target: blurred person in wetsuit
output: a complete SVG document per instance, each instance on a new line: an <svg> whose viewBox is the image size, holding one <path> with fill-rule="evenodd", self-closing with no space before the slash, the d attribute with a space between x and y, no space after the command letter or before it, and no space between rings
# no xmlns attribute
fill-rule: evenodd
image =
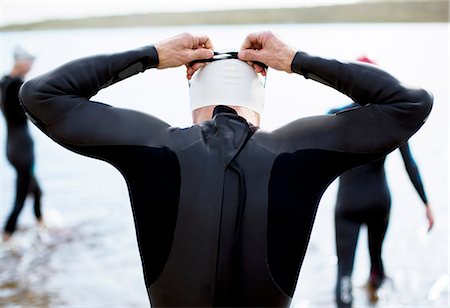
<svg viewBox="0 0 450 308"><path fill-rule="evenodd" d="M382 247L389 221L391 198L384 168L386 157L382 157L374 162L354 168L342 174L339 178L339 185L335 210L335 223L336 245L338 260L337 282L336 287L336 300L338 307L351 307L353 298L352 293L352 283L351 279L358 236L361 225L367 225L368 235L368 245L371 265L370 274L367 284L370 302L376 302L378 298L377 292L386 277L382 260ZM425 211L428 222L428 231L432 228L434 221L431 209L428 202L418 168L412 156L408 142L404 142L399 148L402 157L409 177L425 206ZM328 114L337 114L358 108L358 104L354 103L337 109L330 110ZM361 56L357 60L375 65L375 62L366 56Z"/></svg>
<svg viewBox="0 0 450 308"><path fill-rule="evenodd" d="M27 196L30 195L34 198L34 213L39 224L43 223L41 208L41 197L42 193L33 170L34 164L34 160L33 141L29 131L27 118L21 105L18 96L19 90L24 81L25 75L31 70L35 57L22 47L17 45L14 50L14 65L10 73L4 76L0 81L1 97L0 102L2 111L6 121L7 132L6 151L7 158L17 172L15 200L11 211L4 227L3 236L3 240L8 240L16 229L17 221L22 210Z"/></svg>
<svg viewBox="0 0 450 308"><path fill-rule="evenodd" d="M239 53L215 54L209 37L184 34L144 47L114 54L94 56L72 61L25 83L19 93L27 114L40 129L56 142L74 152L109 162L122 173L128 186L146 286L151 304L155 306L254 306L286 307L290 304L309 239L319 201L327 186L342 172L384 156L403 143L422 126L432 108L432 97L424 90L403 87L392 75L377 68L357 63L347 63L313 56L289 46L271 32L260 32L247 35ZM165 69L186 65L191 107L194 125L186 128L173 127L156 117L129 109L117 108L90 99L100 90L145 70ZM361 104L357 110L337 115L328 115L299 119L272 132L259 129L259 120L263 107L265 66L288 73L295 73L335 88ZM148 103L170 105L158 98L163 91L150 85L141 93L156 97ZM296 98L301 104L301 90Z"/></svg>

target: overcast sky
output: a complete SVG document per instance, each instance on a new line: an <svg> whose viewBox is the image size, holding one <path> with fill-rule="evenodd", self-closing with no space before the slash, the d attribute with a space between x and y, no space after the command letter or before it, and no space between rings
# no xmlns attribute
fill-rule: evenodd
<svg viewBox="0 0 450 308"><path fill-rule="evenodd" d="M52 19L62 19L95 16L113 15L168 11L186 11L224 9L245 8L278 7L303 6L339 4L358 1L354 0L208 0L98 0L0 0L0 21L2 25L14 23L22 23Z"/></svg>

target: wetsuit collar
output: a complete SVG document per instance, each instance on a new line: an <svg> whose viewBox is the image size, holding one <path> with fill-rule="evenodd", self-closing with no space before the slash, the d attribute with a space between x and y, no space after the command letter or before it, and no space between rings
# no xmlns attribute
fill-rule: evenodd
<svg viewBox="0 0 450 308"><path fill-rule="evenodd" d="M228 166L240 152L256 130L254 126L248 123L246 119L238 115L236 111L228 106L219 105L214 108L213 117L211 120L203 122L200 125L204 142L208 147L214 148L214 151L219 151L226 166Z"/></svg>
<svg viewBox="0 0 450 308"><path fill-rule="evenodd" d="M232 115L232 117L245 124L245 126L251 130L252 134L256 131L258 127L255 126L244 118L239 115L238 114L236 110L230 107L223 105L218 105L214 108L212 118L217 118L217 116L228 116Z"/></svg>
<svg viewBox="0 0 450 308"><path fill-rule="evenodd" d="M222 113L226 113L231 114L238 115L236 111L234 109L224 105L219 105L215 107L213 111L213 117L217 115L218 114Z"/></svg>

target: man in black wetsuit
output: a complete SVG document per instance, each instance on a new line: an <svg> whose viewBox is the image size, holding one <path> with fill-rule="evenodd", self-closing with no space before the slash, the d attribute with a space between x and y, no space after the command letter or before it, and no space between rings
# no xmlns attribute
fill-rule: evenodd
<svg viewBox="0 0 450 308"><path fill-rule="evenodd" d="M289 47L271 32L252 33L247 37L238 56L253 66L255 73L266 73L260 63L281 71L300 74L335 88L361 103L361 108L340 114L300 119L272 132L264 132L245 119L256 112L244 106L216 106L214 101L193 111L196 124L187 128L177 128L149 115L88 100L101 89L147 69L188 65L187 78L203 72L205 63L189 64L193 61L213 57L212 46L208 38L184 34L150 46L111 55L90 57L71 62L26 83L21 90L21 98L28 115L41 130L61 145L75 152L109 162L122 173L128 186L146 284L152 306L289 306L294 292L319 201L326 187L343 171L384 156L404 142L421 127L431 110L432 98L425 90L405 88L394 77L379 69L358 63L343 63L312 56ZM230 78L240 75L238 70Z"/></svg>
<svg viewBox="0 0 450 308"><path fill-rule="evenodd" d="M361 224L366 224L368 232L368 245L371 265L370 274L367 286L369 293L370 302L376 302L378 297L376 292L381 285L385 278L385 273L382 260L382 247L389 220L391 198L384 167L386 156L371 163L354 168L342 174L339 178L339 186L335 210L335 221L336 243L338 262L338 268L336 290L336 301L339 307L352 307L352 286L351 279L357 242ZM434 220L424 189L418 168L412 156L408 142L404 142L399 148L409 177L425 206L425 212L429 223L428 230L432 228ZM357 107L357 103L342 108L331 110L330 113L334 114Z"/></svg>
<svg viewBox="0 0 450 308"><path fill-rule="evenodd" d="M42 223L41 204L41 190L33 171L34 160L33 141L29 132L27 119L19 101L18 94L24 78L31 68L35 57L18 45L14 51L14 58L15 62L12 70L9 74L4 76L0 81L1 96L0 101L2 111L6 120L7 134L6 152L7 158L16 170L17 174L16 185L16 193L13 207L4 227L3 238L4 241L8 240L16 228L17 220L26 200L27 195L30 194L34 197L34 213L39 223Z"/></svg>

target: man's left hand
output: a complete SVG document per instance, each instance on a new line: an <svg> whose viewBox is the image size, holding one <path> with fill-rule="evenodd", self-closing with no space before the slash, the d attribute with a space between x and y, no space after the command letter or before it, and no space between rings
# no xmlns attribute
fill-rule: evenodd
<svg viewBox="0 0 450 308"><path fill-rule="evenodd" d="M159 62L158 69L163 69L182 66L182 65L186 65L188 69L187 74L188 80L196 70L205 65L204 63L196 63L193 67L189 66L190 63L195 60L208 59L214 57L213 46L209 37L202 35L198 36L187 33L183 33L176 36L156 43L155 47L158 53Z"/></svg>

